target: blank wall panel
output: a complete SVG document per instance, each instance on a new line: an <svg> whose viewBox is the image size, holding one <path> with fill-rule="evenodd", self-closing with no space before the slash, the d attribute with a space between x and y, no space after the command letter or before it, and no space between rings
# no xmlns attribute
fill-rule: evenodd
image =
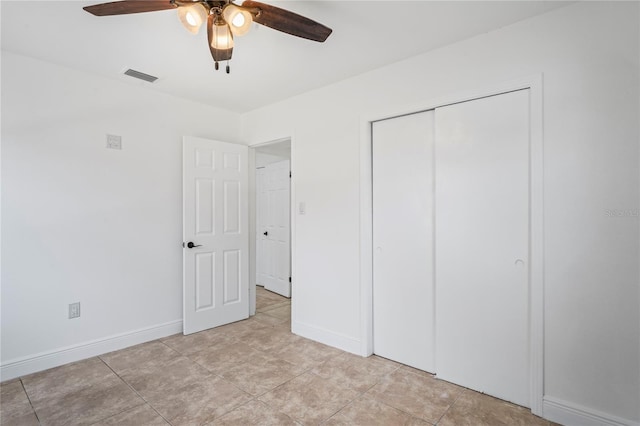
<svg viewBox="0 0 640 426"><path fill-rule="evenodd" d="M434 372L434 295L433 272L433 110L373 123L372 145L373 159L373 222L374 268L373 275L374 353L429 372Z"/></svg>

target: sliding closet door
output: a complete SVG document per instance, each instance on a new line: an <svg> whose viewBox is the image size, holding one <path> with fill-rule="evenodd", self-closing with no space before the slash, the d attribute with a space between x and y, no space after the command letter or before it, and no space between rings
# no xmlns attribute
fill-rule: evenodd
<svg viewBox="0 0 640 426"><path fill-rule="evenodd" d="M372 131L373 175L373 219L374 269L373 273L374 353L426 371L434 372L433 242L433 110L373 123Z"/></svg>
<svg viewBox="0 0 640 426"><path fill-rule="evenodd" d="M436 198L436 289L437 299L436 322L436 363L437 377L529 407L529 280L529 91L523 90L438 108L435 114Z"/></svg>

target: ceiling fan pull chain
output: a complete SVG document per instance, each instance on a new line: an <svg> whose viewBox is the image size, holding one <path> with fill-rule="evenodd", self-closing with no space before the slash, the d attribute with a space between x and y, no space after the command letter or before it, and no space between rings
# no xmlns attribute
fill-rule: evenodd
<svg viewBox="0 0 640 426"><path fill-rule="evenodd" d="M229 61L227 61L226 69L226 73L229 74L230 72L230 68Z"/></svg>
<svg viewBox="0 0 640 426"><path fill-rule="evenodd" d="M215 70L217 71L219 68L219 64L216 60L215 62Z"/></svg>

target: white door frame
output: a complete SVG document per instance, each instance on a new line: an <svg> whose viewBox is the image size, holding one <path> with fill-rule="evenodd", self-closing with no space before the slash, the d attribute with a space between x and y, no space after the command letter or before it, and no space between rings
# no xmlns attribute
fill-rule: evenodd
<svg viewBox="0 0 640 426"><path fill-rule="evenodd" d="M360 267L361 356L370 356L373 352L373 278L372 189L372 122L432 109L443 106L522 89L530 89L530 254L531 258L530 281L530 404L532 413L541 416L543 409L544 349L543 345L544 333L544 311L543 194L543 160L543 75L539 74L477 90L455 94L415 105L367 114L361 118L360 147Z"/></svg>
<svg viewBox="0 0 640 426"><path fill-rule="evenodd" d="M295 225L296 221L295 208L295 145L293 136L286 136L265 142L254 143L249 145L249 271L250 279L249 284L250 294L249 298L250 306L250 315L255 315L256 311L256 238L257 234L256 223L256 180L255 157L256 149L261 147L289 141L291 147L290 164L290 168L292 175L290 182L290 249L291 263L290 263L292 282L291 288L292 300L292 324L295 317L295 304L293 300L296 266L295 235Z"/></svg>

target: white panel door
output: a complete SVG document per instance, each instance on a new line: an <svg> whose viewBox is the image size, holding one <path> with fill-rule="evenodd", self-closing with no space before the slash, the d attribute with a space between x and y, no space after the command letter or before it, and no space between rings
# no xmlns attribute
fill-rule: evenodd
<svg viewBox="0 0 640 426"><path fill-rule="evenodd" d="M433 110L373 123L372 135L373 171L373 245L374 249L373 292L373 339L374 353L429 372L434 372L434 347L433 220Z"/></svg>
<svg viewBox="0 0 640 426"><path fill-rule="evenodd" d="M524 406L529 406L529 284L528 279L529 255L529 90L524 90L456 104L435 109L436 199L436 233L436 364L438 377Z"/></svg>
<svg viewBox="0 0 640 426"><path fill-rule="evenodd" d="M267 181L266 167L261 167L256 170L256 257L256 284L264 286L269 278L267 274L268 270L268 253L265 248L267 243L264 233L266 229L267 187Z"/></svg>
<svg viewBox="0 0 640 426"><path fill-rule="evenodd" d="M184 335L247 318L249 313L248 288L248 173L247 166L248 148L245 146L184 136L183 143L183 239L185 246L183 253L183 323Z"/></svg>
<svg viewBox="0 0 640 426"><path fill-rule="evenodd" d="M266 267L266 278L264 282L265 288L286 297L291 297L290 268L290 164L289 159L266 165L266 218L262 232L265 244L264 248Z"/></svg>

